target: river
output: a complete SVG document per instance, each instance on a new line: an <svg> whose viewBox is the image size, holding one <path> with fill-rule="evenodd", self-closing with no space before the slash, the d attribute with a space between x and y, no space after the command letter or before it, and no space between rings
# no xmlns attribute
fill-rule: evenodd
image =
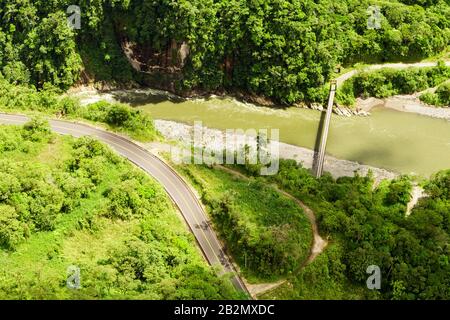
<svg viewBox="0 0 450 320"><path fill-rule="evenodd" d="M333 114L327 148L327 153L337 158L351 160L361 163L401 173L426 176L443 169L450 169L450 121L439 119L383 108L374 108L370 117L341 117ZM120 100L125 101L149 113L156 119L172 120L189 124L201 120L204 126L220 129L278 128L282 142L313 149L315 144L321 113L313 110L296 108L275 109L242 103L230 98L217 98L185 100L174 97L161 96L147 93L122 96Z"/></svg>

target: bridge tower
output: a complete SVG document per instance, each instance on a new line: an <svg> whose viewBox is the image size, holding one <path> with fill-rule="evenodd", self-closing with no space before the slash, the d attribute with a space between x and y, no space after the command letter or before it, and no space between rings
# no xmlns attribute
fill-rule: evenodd
<svg viewBox="0 0 450 320"><path fill-rule="evenodd" d="M329 97L326 114L325 120L322 132L320 145L318 155L316 169L316 177L319 178L322 176L326 148L327 140L329 129L331 119L332 111L337 84L336 80L331 80L330 85L330 90Z"/></svg>

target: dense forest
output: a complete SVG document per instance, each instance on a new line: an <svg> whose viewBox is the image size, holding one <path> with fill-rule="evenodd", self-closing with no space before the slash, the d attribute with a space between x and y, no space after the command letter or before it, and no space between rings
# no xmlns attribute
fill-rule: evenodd
<svg viewBox="0 0 450 320"><path fill-rule="evenodd" d="M328 174L316 180L307 169L303 168L293 160L282 160L278 174L268 179L306 203L313 209L317 217L321 234L328 239L329 244L326 250L311 264L290 279L292 286L286 285L265 297L272 298L295 299L359 299L363 298L406 299L450 299L450 293L450 250L449 244L450 234L450 170L442 171L423 183L427 196L421 199L408 216L406 216L406 205L409 201L412 184L408 177L400 177L391 181L386 180L375 186L372 176L342 177L336 180ZM380 266L382 274L381 291L366 289L367 268L370 264ZM254 171L254 166L248 164L244 170L251 175Z"/></svg>
<svg viewBox="0 0 450 320"><path fill-rule="evenodd" d="M325 96L324 84L330 79L337 64L350 64L361 62L416 60L434 55L448 47L450 36L450 6L446 0L426 1L389 1L347 0L343 1L321 0L258 0L254 1L234 0L190 0L170 1L106 0L92 1L44 0L30 1L2 0L0 4L0 74L11 83L33 85L40 89L54 86L65 90L81 79L121 83L133 81L143 81L143 75L134 72L123 53L122 47L133 43L136 58L142 61L147 71L156 75L150 84L156 85L168 74L174 90L181 92L196 90L207 91L236 90L271 98L280 103L292 103L296 101L322 101ZM66 22L66 8L77 3L81 8L81 30L72 30ZM368 9L372 4L380 7L380 29L367 28ZM188 55L185 62L180 56L182 44Z"/></svg>
<svg viewBox="0 0 450 320"><path fill-rule="evenodd" d="M228 280L218 278L212 268L207 265L196 245L193 237L186 229L163 190L158 184L99 142L91 138L58 137L51 132L48 123L36 119L21 127L0 127L0 299L229 299L242 297L237 293ZM71 264L80 268L81 290L70 290L66 287L67 269Z"/></svg>

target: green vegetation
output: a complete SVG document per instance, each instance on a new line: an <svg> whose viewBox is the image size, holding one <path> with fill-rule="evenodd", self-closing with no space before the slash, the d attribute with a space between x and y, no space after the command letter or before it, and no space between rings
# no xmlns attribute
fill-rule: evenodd
<svg viewBox="0 0 450 320"><path fill-rule="evenodd" d="M352 285L345 275L346 265L342 262L342 258L344 251L340 244L332 242L327 247L313 262L307 265L294 276L289 278L289 283L293 285L283 284L275 290L267 292L260 297L262 299L278 299L282 300L286 299L307 300L346 300L375 299L380 297L377 293L366 289L360 284L356 285Z"/></svg>
<svg viewBox="0 0 450 320"><path fill-rule="evenodd" d="M422 102L432 105L440 107L449 107L450 105L450 82L446 82L438 87L434 93L432 93L428 92L424 93L419 97Z"/></svg>
<svg viewBox="0 0 450 320"><path fill-rule="evenodd" d="M450 269L449 258L450 252L448 244L450 237L450 169L437 174L423 185L429 197L422 198L409 216L405 218L406 206L410 198L411 183L407 177L400 177L392 181L384 181L375 187L371 176L344 177L334 180L329 174L315 180L307 170L292 161L282 161L278 175L267 178L309 205L315 212L322 237L329 239L329 246L316 260L291 278L290 283L264 296L272 298L295 299L317 298L324 299L356 298L411 299L450 299ZM366 289L367 269L369 265L378 265L382 273L381 291L373 291ZM239 168L251 173L251 166Z"/></svg>
<svg viewBox="0 0 450 320"><path fill-rule="evenodd" d="M112 82L116 81L128 81L132 80L131 67L127 63L115 38L114 28L105 11L109 11L110 6L119 1L77 1L83 11L82 28L85 32L74 31L68 26L66 11L69 6L75 4L71 0L55 0L50 2L46 0L26 0L22 1L10 0L0 2L0 67L0 71L10 83L31 84L40 89L50 85L56 86L62 89L67 89L80 79L81 74L83 78L90 77L98 81L107 80Z"/></svg>
<svg viewBox="0 0 450 320"><path fill-rule="evenodd" d="M88 105L85 109L81 108L78 109L79 112L73 115L96 122L105 123L109 125L113 130L125 132L132 137L141 140L153 140L158 137L158 135L154 127L153 122L149 115L140 110L136 109L124 104L116 103L112 104L102 101Z"/></svg>
<svg viewBox="0 0 450 320"><path fill-rule="evenodd" d="M385 61L416 61L436 56L447 58L450 41L450 3L446 0L374 0L177 0L80 0L82 30L72 30L67 24L66 10L73 0L1 0L0 5L0 110L50 115L99 123L140 140L155 140L159 137L149 116L126 105L100 102L83 107L74 99L60 94L80 82L105 82L109 85L147 84L164 87L182 93L205 92L240 92L269 98L278 103L323 102L327 95L327 83L334 75L336 65L350 66ZM89 138L76 139L54 135L46 122L36 119L22 127L0 127L0 299L108 299L125 298L148 299L201 299L242 298L226 279L218 278L198 252L192 235L186 230L160 186L100 143ZM234 258L250 281L273 280L287 276L290 282L264 297L291 298L450 299L450 171L439 172L423 185L429 197L423 198L407 218L405 213L412 186L408 176L375 184L371 176L333 179L330 174L318 179L293 161L282 161L279 173L273 177L244 179L203 166L183 166L179 168L197 187L216 227ZM351 105L357 97L385 97L416 92L439 85L435 93L422 94L422 101L439 106L449 106L450 85L442 82L450 78L450 68L441 64L432 68L362 72L346 82L337 95L338 102ZM330 241L327 250L311 263L304 267L312 241L311 226L301 208L269 184L274 184L306 203L314 210L321 233ZM379 265L383 273L381 291L370 291L365 288L368 265ZM71 264L81 268L82 289L74 291L66 288L67 269ZM131 45L146 74L135 72L122 52L125 45ZM380 29L367 28L368 8L377 4L381 11ZM249 165L236 168L251 176L259 169Z"/></svg>
<svg viewBox="0 0 450 320"><path fill-rule="evenodd" d="M375 71L361 72L346 81L338 91L336 97L339 102L345 105L353 105L356 97L360 97L364 98L371 97L383 98L400 94L410 94L422 91L428 88L436 86L450 78L450 67L445 66L441 61L436 67L422 68L410 68L401 70L389 69L383 69Z"/></svg>
<svg viewBox="0 0 450 320"><path fill-rule="evenodd" d="M236 293L228 280L218 278L213 270L206 264L197 248L192 235L188 232L162 188L151 179L99 142L90 138L73 139L54 135L50 130L48 124L39 120L34 120L22 127L0 126L0 299L206 299L243 298ZM75 290L66 288L67 270L70 265L79 266L81 273L81 289Z"/></svg>
<svg viewBox="0 0 450 320"><path fill-rule="evenodd" d="M71 119L79 118L88 120L93 122L105 124L112 130L125 133L138 140L149 141L158 138L158 134L153 125L153 121L148 114L124 104L116 103L111 104L103 101L84 107L80 106L77 100L69 97L61 97L56 89L45 89L38 91L36 89L27 87L20 85L13 85L0 78L0 110L12 112L31 112L62 116Z"/></svg>
<svg viewBox="0 0 450 320"><path fill-rule="evenodd" d="M80 79L118 83L142 81L126 61L121 46L130 43L135 44L135 55L155 70L155 81L159 81L169 74L177 73L168 87L187 92L197 89L202 91L227 90L234 91L238 90L271 98L278 102L288 104L298 101L322 101L327 96L323 86L332 76L336 64L352 65L357 62L365 62L417 60L429 57L448 49L450 37L450 6L446 0L415 2L353 0L337 1L329 0L259 0L255 1L233 0L183 0L177 1L161 0L146 2L135 0L118 0L80 1L82 29L73 31L66 24L65 10L73 1L65 0L22 0L3 0L0 5L0 71L10 83L29 84L41 88L51 85L66 89ZM367 29L368 9L372 4L380 7L380 29ZM183 43L187 44L188 54L186 61L181 64L180 49Z"/></svg>
<svg viewBox="0 0 450 320"><path fill-rule="evenodd" d="M177 167L197 188L200 193L202 201L206 204L215 227L226 242L227 247L248 279L253 281L270 280L290 274L301 266L309 256L312 239L311 226L302 209L293 201L258 179L244 180L227 172L212 169L205 166L191 165Z"/></svg>

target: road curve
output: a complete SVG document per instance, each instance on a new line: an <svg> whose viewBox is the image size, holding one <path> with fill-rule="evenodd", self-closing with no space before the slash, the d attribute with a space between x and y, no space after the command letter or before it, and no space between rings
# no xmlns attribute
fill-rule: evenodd
<svg viewBox="0 0 450 320"><path fill-rule="evenodd" d="M113 133L82 124L60 120L49 120L52 130L63 135L71 135L75 137L88 136L94 137L108 145L121 155L129 160L156 179L160 183L161 183L170 197L179 209L195 237L203 253L210 264L214 267L219 267L219 273L222 274L230 272L234 274L231 280L236 289L240 290L248 294L248 291L225 253L215 233L211 228L203 208L190 188L178 174L169 166L157 157L131 141ZM4 114L0 113L0 124L21 125L27 122L29 118L25 116L19 115Z"/></svg>

